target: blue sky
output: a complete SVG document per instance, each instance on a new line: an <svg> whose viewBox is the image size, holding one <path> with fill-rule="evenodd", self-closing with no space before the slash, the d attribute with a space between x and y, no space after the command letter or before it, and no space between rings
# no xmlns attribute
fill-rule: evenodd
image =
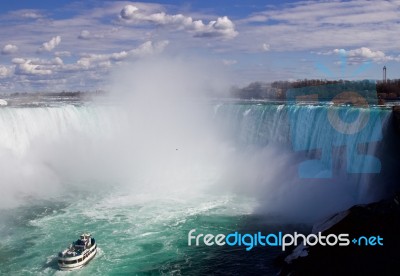
<svg viewBox="0 0 400 276"><path fill-rule="evenodd" d="M221 64L221 68L232 76L232 84L245 85L253 81L293 80L306 78L347 79L381 79L383 66L387 65L389 78L400 78L400 40L400 0L380 1L351 0L347 1L254 1L225 0L215 1L88 1L48 1L4 1L0 3L0 52L0 92L35 91L91 90L106 88L108 76L121 65L151 56L164 55L192 54L212 60Z"/></svg>

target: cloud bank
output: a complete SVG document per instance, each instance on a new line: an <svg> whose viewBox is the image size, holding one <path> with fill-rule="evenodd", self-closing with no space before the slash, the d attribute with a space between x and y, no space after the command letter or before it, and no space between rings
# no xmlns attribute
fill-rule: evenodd
<svg viewBox="0 0 400 276"><path fill-rule="evenodd" d="M113 68L122 64L128 59L136 59L161 52L168 46L168 51L176 53L185 52L200 53L205 57L213 57L219 63L226 64L225 68L236 74L235 84L241 86L257 80L273 81L279 79L320 78L314 65L316 58L328 66L336 64L340 55L345 55L349 64L354 65L370 61L376 74L365 73L365 78L380 78L380 64L385 63L394 73L400 70L399 46L400 21L400 1L335 0L331 1L285 1L265 6L260 3L248 10L237 6L205 5L202 10L192 6L180 6L172 4L110 1L83 2L70 5L53 2L55 8L23 9L0 12L0 36L6 39L0 47L0 62L1 74L0 93L45 90L95 90L104 88L106 77ZM16 63L14 58L23 59L22 63ZM315 53L325 53L324 57ZM60 86L46 85L56 83Z"/></svg>
<svg viewBox="0 0 400 276"><path fill-rule="evenodd" d="M239 34L235 29L235 25L227 16L219 17L217 19L204 24L202 20L194 20L189 16L185 16L181 14L170 15L163 12L146 14L146 13L135 6L131 5L127 5L120 11L120 19L127 23L136 24L151 23L159 25L173 27L179 30L180 29L190 32L196 37L219 37L227 39L231 39L237 36Z"/></svg>
<svg viewBox="0 0 400 276"><path fill-rule="evenodd" d="M400 55L396 56L386 54L382 51L378 50L373 50L369 48L365 47L361 47L354 49L346 50L342 48L340 49L337 48L333 50L325 52L319 52L316 54L323 55L337 55L341 56L346 57L348 64L359 64L369 62L381 63L385 62L392 61L400 62Z"/></svg>

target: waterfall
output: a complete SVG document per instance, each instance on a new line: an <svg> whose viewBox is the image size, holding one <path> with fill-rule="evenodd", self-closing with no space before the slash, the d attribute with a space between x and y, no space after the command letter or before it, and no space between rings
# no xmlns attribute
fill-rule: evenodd
<svg viewBox="0 0 400 276"><path fill-rule="evenodd" d="M266 210L292 208L290 212L297 208L302 215L307 212L314 213L320 209L322 215L347 208L354 204L365 203L381 199L397 188L393 181L393 157L398 148L388 144L393 134L390 127L391 117L391 110L382 108L363 108L345 106L280 104L262 103L228 103L219 105L215 110L214 118L236 145L241 152L251 151L252 156L259 156L254 160L248 155L243 158L247 159L235 169L244 171L241 167L249 163L256 166L259 174L255 190L266 202ZM247 183L248 188L254 184Z"/></svg>
<svg viewBox="0 0 400 276"><path fill-rule="evenodd" d="M8 149L21 155L30 149L31 144L37 140L47 141L45 142L55 141L73 133L79 133L95 137L112 135L117 127L117 113L111 112L116 108L108 107L104 107L100 108L92 106L87 106L62 105L53 107L21 108L8 107L0 109L0 147Z"/></svg>
<svg viewBox="0 0 400 276"><path fill-rule="evenodd" d="M118 183L127 183L136 190L167 191L195 192L197 188L216 186L219 191L247 194L260 200L260 212L279 212L324 215L347 208L354 204L365 203L380 199L395 189L396 175L395 164L397 148L393 147L393 135L390 130L391 110L371 107L367 109L342 106L227 102L201 104L198 112L191 112L193 108L182 108L177 112L161 105L139 106L127 110L117 105L84 104L80 105L61 104L56 106L26 107L0 107L0 181L7 197L0 197L4 206L11 198L44 197L60 193L60 189L99 189L99 183L120 187Z"/></svg>

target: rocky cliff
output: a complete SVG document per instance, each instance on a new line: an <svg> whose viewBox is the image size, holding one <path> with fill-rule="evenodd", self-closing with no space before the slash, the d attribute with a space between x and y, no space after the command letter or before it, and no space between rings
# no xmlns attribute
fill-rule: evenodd
<svg viewBox="0 0 400 276"><path fill-rule="evenodd" d="M340 247L336 246L331 247L318 245L310 247L299 246L293 249L291 253L285 257L280 275L393 275L400 274L399 256L400 242L400 200L399 193L393 197L376 203L355 206L346 211L338 214L320 224L316 224L313 229L313 233L321 232L325 235L334 234L348 233L350 238L364 236L379 236L383 238L383 246L361 245L355 244L351 242L349 246Z"/></svg>

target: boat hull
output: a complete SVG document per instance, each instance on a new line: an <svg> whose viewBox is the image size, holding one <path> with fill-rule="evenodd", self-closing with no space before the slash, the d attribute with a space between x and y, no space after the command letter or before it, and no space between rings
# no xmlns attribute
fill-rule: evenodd
<svg viewBox="0 0 400 276"><path fill-rule="evenodd" d="M58 265L60 270L65 270L63 271L71 270L75 270L81 268L87 264L94 258L97 253L97 244L94 249L90 253L85 256L83 255L78 257L70 258L59 258L58 261Z"/></svg>

